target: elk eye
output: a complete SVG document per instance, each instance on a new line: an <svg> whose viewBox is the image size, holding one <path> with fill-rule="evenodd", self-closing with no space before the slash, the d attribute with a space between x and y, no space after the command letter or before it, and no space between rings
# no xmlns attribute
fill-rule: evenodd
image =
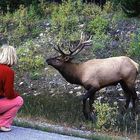
<svg viewBox="0 0 140 140"><path fill-rule="evenodd" d="M70 57L68 56L66 56L65 59L65 61L68 61Z"/></svg>

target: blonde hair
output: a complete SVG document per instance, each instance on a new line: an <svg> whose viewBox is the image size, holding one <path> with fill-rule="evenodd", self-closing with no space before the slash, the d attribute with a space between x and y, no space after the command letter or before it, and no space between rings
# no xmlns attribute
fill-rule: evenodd
<svg viewBox="0 0 140 140"><path fill-rule="evenodd" d="M7 45L3 45L0 49L0 64L4 64L11 65L11 66L17 63L17 58L16 49L12 46Z"/></svg>

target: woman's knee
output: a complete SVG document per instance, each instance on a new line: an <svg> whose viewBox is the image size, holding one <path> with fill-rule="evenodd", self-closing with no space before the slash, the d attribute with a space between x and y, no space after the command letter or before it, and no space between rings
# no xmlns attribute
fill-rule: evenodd
<svg viewBox="0 0 140 140"><path fill-rule="evenodd" d="M24 101L22 97L20 96L18 96L14 99L16 99L16 103L18 106L22 106L24 103Z"/></svg>

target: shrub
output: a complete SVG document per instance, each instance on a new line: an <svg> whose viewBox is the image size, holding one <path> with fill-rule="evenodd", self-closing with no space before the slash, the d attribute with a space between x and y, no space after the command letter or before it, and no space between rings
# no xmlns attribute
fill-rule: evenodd
<svg viewBox="0 0 140 140"><path fill-rule="evenodd" d="M88 24L87 30L93 34L100 33L104 33L105 32L107 28L109 23L108 24L108 20L100 16L97 16L95 19L91 20Z"/></svg>
<svg viewBox="0 0 140 140"><path fill-rule="evenodd" d="M39 50L39 46L35 44L31 41L29 41L24 45L26 46L19 47L17 50L18 57L19 57L18 61L19 65L18 63L18 69L20 72L22 74L27 72L32 73L39 71L40 69L44 67L45 61L44 63L44 59L40 51Z"/></svg>
<svg viewBox="0 0 140 140"><path fill-rule="evenodd" d="M41 17L40 16L33 5L29 5L31 6L29 8L25 8L22 4L19 9L16 12L12 13L8 12L4 15L0 15L1 20L0 21L1 25L0 27L1 33L3 36L3 38L6 38L10 43L18 45L28 37L29 38L34 37L41 32L42 28L37 26L36 25Z"/></svg>
<svg viewBox="0 0 140 140"><path fill-rule="evenodd" d="M97 113L97 119L98 117L96 124L97 128L100 128L98 129L106 127L107 128L113 127L116 121L115 119L116 119L117 112L116 107L112 107L108 104L110 103L101 103L100 101L96 101L94 105Z"/></svg>
<svg viewBox="0 0 140 140"><path fill-rule="evenodd" d="M53 12L52 11L51 22L51 26L52 34L56 34L55 35L54 37L58 40L61 39L59 40L64 40L69 39L67 40L72 40L75 35L77 36L77 34L79 27L79 22L80 20L78 14L81 8L81 4L80 0L79 0L75 2L76 3L72 2L72 0L68 0L67 2L63 2L62 4L55 8Z"/></svg>
<svg viewBox="0 0 140 140"><path fill-rule="evenodd" d="M131 37L130 46L128 50L128 54L131 54L129 55L134 56L139 58L140 56L140 28L136 34L132 34Z"/></svg>
<svg viewBox="0 0 140 140"><path fill-rule="evenodd" d="M90 20L95 18L96 16L100 16L102 13L102 11L100 7L94 4L85 4L83 10L82 8L81 14L82 14L84 18L84 22L86 19L86 21L90 21Z"/></svg>
<svg viewBox="0 0 140 140"><path fill-rule="evenodd" d="M106 47L106 42L108 42L109 38L109 36L103 33L101 34L97 33L95 34L97 35L93 36L92 40L93 38L93 49L92 47L94 54L97 50L97 52L100 52L98 51Z"/></svg>
<svg viewBox="0 0 140 140"><path fill-rule="evenodd" d="M87 23L87 27L86 31L90 33L91 34L93 34L93 39L92 37L93 41L93 51L96 51L100 49L104 48L109 36L106 34L106 31L108 27L109 21L107 19L97 15L97 16Z"/></svg>

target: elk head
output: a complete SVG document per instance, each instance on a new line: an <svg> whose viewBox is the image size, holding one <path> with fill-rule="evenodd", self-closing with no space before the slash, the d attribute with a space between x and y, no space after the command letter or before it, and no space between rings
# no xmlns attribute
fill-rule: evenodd
<svg viewBox="0 0 140 140"><path fill-rule="evenodd" d="M63 47L63 49L65 45L63 44L55 46L54 47L55 50L61 54L59 56L47 59L46 61L48 64L49 65L53 66L55 68L61 67L64 65L62 64L71 63L71 61L74 57L76 55L80 52L82 51L85 46L90 46L91 44L91 36L87 41L81 32L81 37L79 42L77 46L72 50L71 48L73 48L73 45L69 43L69 53L65 53L61 48Z"/></svg>

